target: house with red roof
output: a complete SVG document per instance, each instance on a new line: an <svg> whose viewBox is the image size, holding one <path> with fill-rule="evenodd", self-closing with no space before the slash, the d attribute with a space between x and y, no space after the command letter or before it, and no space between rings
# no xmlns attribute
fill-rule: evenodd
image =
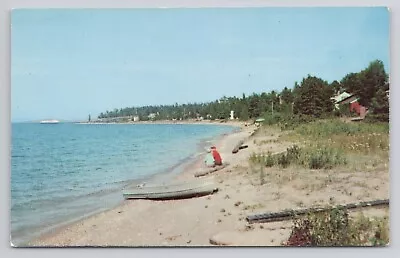
<svg viewBox="0 0 400 258"><path fill-rule="evenodd" d="M338 107L344 105L348 105L349 110L350 112L354 112L362 119L364 119L366 114L368 113L368 109L364 106L359 103L359 98L357 95L349 93L343 92L347 94L340 94L342 97L343 95L346 97L338 98L335 104L335 105L338 109Z"/></svg>

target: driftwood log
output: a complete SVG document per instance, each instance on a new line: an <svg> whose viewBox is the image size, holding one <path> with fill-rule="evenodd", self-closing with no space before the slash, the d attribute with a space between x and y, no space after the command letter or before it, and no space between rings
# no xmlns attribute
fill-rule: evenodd
<svg viewBox="0 0 400 258"><path fill-rule="evenodd" d="M389 198L384 200L379 200L348 204L346 205L339 205L335 207L319 208L312 208L295 210L291 210L279 212L271 213L267 213L255 215L251 215L246 217L247 222L252 223L261 223L288 220L292 219L296 216L305 215L311 213L317 213L329 211L335 208L352 209L356 209L368 207L379 206L389 206Z"/></svg>
<svg viewBox="0 0 400 258"><path fill-rule="evenodd" d="M242 145L244 144L244 140L240 140L237 144L232 151L233 154L237 153Z"/></svg>

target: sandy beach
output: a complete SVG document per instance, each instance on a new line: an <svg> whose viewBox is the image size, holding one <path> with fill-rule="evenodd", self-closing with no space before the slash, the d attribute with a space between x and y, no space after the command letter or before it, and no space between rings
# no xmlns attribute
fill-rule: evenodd
<svg viewBox="0 0 400 258"><path fill-rule="evenodd" d="M120 206L50 232L30 242L27 246L61 247L66 246L202 246L223 245L246 246L278 246L288 239L291 231L292 221L288 221L259 224L247 224L246 216L259 213L279 211L290 208L308 207L314 205L340 204L377 199L386 199L389 195L389 174L387 169L380 168L366 174L360 171L347 172L327 171L321 174L317 171L296 169L283 172L278 168L266 168L266 184L260 184L260 176L248 162L250 155L254 153L281 152L294 143L278 140L285 133L273 128L263 127L263 132L254 133L257 127L253 125L246 126L242 123L223 123L240 126L241 130L224 136L214 143L220 152L224 162L228 163L228 166L204 177L214 179L218 186L218 192L211 195L196 198L162 201L140 200L127 200ZM194 173L205 168L201 156L200 159L186 167L183 172L174 178L174 183L195 180ZM364 212L373 215L382 216L388 213L387 209L371 209ZM232 150L241 139L249 146L232 155ZM270 144L259 144L266 141Z"/></svg>

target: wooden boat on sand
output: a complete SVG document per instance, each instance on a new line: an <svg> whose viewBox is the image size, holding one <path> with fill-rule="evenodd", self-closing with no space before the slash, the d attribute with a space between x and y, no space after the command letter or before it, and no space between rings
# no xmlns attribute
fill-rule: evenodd
<svg viewBox="0 0 400 258"><path fill-rule="evenodd" d="M156 199L160 200L175 199L179 199L195 197L207 195L218 191L218 189L214 181L215 180L193 180L195 181L181 183L177 184L164 185L154 186L147 187L145 186L138 188L127 189L123 194L124 199Z"/></svg>

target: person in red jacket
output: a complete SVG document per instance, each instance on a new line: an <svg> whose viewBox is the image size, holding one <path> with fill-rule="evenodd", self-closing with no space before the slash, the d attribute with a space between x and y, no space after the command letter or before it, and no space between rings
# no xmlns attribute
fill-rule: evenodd
<svg viewBox="0 0 400 258"><path fill-rule="evenodd" d="M211 152L214 159L214 164L217 165L222 165L222 159L220 154L217 150L215 146L212 146L211 148Z"/></svg>

